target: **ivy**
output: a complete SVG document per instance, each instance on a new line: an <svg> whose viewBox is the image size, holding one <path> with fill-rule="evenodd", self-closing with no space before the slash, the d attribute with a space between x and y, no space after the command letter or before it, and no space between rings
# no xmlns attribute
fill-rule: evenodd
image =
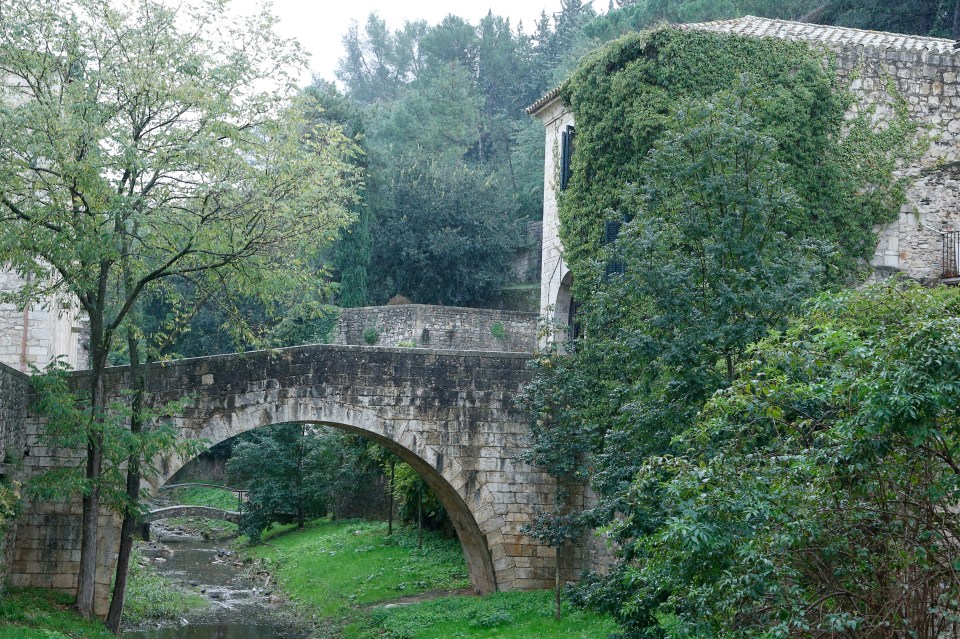
<svg viewBox="0 0 960 639"><path fill-rule="evenodd" d="M876 112L868 108L856 109L853 119L845 117L855 106L854 97L840 86L832 54L802 42L752 38L667 27L626 36L589 56L562 89L562 96L572 107L577 127L577 146L573 161L573 177L560 199L560 232L567 260L581 284L578 294L585 299L590 295L582 283L592 261L602 257L603 220L627 212L632 189L643 180L643 161L677 116L678 107L692 100L708 101L740 84L757 87L741 104L760 133L776 142L776 160L787 166L787 182L798 197L803 215L795 234L837 246L829 265L835 280L846 281L870 258L876 246L875 226L895 219L904 195L903 183L893 177L898 157L915 152L918 126L909 119L905 103L891 85L888 90L892 113L882 127L875 126Z"/></svg>

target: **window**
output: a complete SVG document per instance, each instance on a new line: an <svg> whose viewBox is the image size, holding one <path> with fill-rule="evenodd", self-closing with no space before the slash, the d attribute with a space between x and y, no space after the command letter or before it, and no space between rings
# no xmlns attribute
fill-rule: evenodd
<svg viewBox="0 0 960 639"><path fill-rule="evenodd" d="M604 223L604 229L603 242L604 246L612 245L616 240L622 227L623 222L614 220L606 220ZM605 275L608 279L611 275L618 274L623 275L625 272L625 267L623 261L613 260L608 260L605 269Z"/></svg>
<svg viewBox="0 0 960 639"><path fill-rule="evenodd" d="M559 176L560 182L560 190L565 190L572 175L572 166L571 161L574 148L575 127L567 125L561 133L560 166L560 172Z"/></svg>

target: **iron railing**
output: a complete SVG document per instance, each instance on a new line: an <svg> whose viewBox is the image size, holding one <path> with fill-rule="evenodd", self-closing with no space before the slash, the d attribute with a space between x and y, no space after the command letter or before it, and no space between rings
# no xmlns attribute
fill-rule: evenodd
<svg viewBox="0 0 960 639"><path fill-rule="evenodd" d="M960 278L960 231L942 232L942 273L941 277L944 279L953 278Z"/></svg>

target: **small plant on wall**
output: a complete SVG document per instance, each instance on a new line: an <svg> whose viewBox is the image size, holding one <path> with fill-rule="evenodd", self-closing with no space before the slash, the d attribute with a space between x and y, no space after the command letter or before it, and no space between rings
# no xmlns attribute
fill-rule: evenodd
<svg viewBox="0 0 960 639"><path fill-rule="evenodd" d="M378 342L379 338L379 331L374 327L369 327L364 330L362 337L365 343L369 345L374 345Z"/></svg>
<svg viewBox="0 0 960 639"><path fill-rule="evenodd" d="M501 341L505 339L506 335L504 327L501 322L495 322L490 326L491 333L496 340Z"/></svg>

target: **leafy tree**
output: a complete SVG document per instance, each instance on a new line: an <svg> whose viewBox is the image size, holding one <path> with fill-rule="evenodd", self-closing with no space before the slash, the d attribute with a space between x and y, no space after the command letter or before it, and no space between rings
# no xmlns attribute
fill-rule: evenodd
<svg viewBox="0 0 960 639"><path fill-rule="evenodd" d="M615 528L628 558L613 580L632 585L613 598L619 603L610 607L628 628L627 637L693 636L732 637L914 636L932 639L957 633L959 583L955 571L958 549L954 543L960 522L955 506L960 485L957 463L957 377L960 372L960 297L954 289L927 289L898 280L818 298L802 316L758 344L739 368L739 380L708 403L701 418L678 438L675 456L651 457L634 480L625 517ZM598 604L606 593L597 589L590 594Z"/></svg>
<svg viewBox="0 0 960 639"><path fill-rule="evenodd" d="M480 101L472 76L462 67L455 64L424 74L415 81L404 87L396 101L376 106L368 118L368 146L375 161L392 174L396 172L408 156L421 154L448 162L461 161L478 143L480 120Z"/></svg>
<svg viewBox="0 0 960 639"><path fill-rule="evenodd" d="M515 204L494 181L490 180L481 171L459 163L449 164L410 157L386 188L387 204L377 220L373 261L383 275L374 299L385 300L397 293L405 295L416 302L469 306L481 305L495 295L506 278L512 247L516 242L514 219Z"/></svg>
<svg viewBox="0 0 960 639"><path fill-rule="evenodd" d="M333 263L339 282L336 300L341 307L357 307L366 305L369 300L369 270L371 254L371 238L370 234L371 214L366 185L360 185L358 196L352 207L356 218L351 225L342 230L334 246ZM343 127L345 134L358 144L358 152L354 160L359 169L366 171L368 165L367 156L363 152L366 146L364 116L357 103L341 93L334 84L316 80L305 92L313 98L318 108L314 109L308 114L308 118Z"/></svg>
<svg viewBox="0 0 960 639"><path fill-rule="evenodd" d="M254 543L259 543L263 531L271 524L290 515L301 529L307 519L325 515L326 507L315 486L305 481L308 470L305 466L316 439L308 433L309 426L305 424L282 424L252 433L248 439L234 446L227 468L233 485L245 485L248 491L248 499L239 529Z"/></svg>
<svg viewBox="0 0 960 639"><path fill-rule="evenodd" d="M255 430L236 438L227 468L232 483L246 487L249 492L239 529L254 543L259 543L263 532L275 523L292 519L302 528L304 521L331 513L335 516L346 498L361 489L375 485L381 475L375 453L363 438L331 429L304 424L280 424Z"/></svg>
<svg viewBox="0 0 960 639"><path fill-rule="evenodd" d="M173 10L149 1L122 10L100 0L77 0L68 4L44 0L5 8L0 43L0 71L6 78L6 102L0 106L0 139L5 150L0 160L0 260L45 285L42 292L74 295L89 318L91 370L87 392L86 457L78 608L86 617L92 613L98 515L104 459L104 428L107 418L103 372L121 334L140 338L135 312L147 293L175 278L190 280L202 289L225 283L267 297L278 291L294 289L291 282L306 271L287 261L284 248L304 238L326 237L343 222L353 168L343 160L350 144L336 128L309 126L283 104L292 84L290 70L300 58L299 48L276 37L270 15L257 15L245 23L229 22L221 2L212 1ZM261 89L268 80L278 89Z"/></svg>

